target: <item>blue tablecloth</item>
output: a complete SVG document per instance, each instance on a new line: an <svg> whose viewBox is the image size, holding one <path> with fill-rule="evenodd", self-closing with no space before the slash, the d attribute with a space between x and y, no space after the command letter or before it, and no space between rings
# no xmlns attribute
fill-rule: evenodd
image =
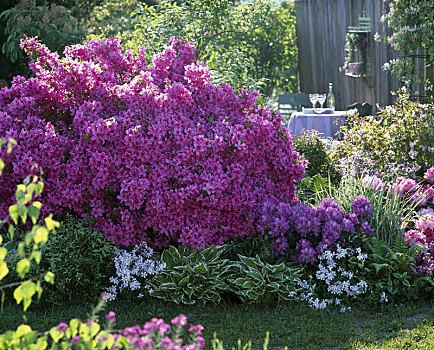
<svg viewBox="0 0 434 350"><path fill-rule="evenodd" d="M340 127L345 120L346 111L336 111L332 114L321 114L311 113L297 112L293 113L288 124L288 129L292 131L294 136L299 136L304 129L309 130L318 130L322 137L326 137L335 138L339 132Z"/></svg>

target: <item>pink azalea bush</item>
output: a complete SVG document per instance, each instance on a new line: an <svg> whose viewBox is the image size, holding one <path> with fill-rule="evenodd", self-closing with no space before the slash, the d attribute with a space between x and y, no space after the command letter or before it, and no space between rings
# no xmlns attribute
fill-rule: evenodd
<svg viewBox="0 0 434 350"><path fill-rule="evenodd" d="M157 54L149 67L144 57L144 48L138 56L128 50L124 51L118 39L93 40L86 44L67 47L62 58L34 39L25 38L20 45L31 58L30 66L37 77L28 79L15 77L11 86L0 90L0 137L13 137L19 142L12 154L0 153L5 162L4 175L0 181L0 218L5 218L14 194L13 189L26 175L43 171L45 197L43 211L55 213L73 212L83 217L93 216L96 220L96 228L102 230L108 238L121 245L133 245L145 241L150 247L163 247L169 243L181 244L199 248L211 244L221 244L234 237L252 235L255 220L259 215L263 200L282 201L294 204L297 200L294 183L304 176L306 161L293 150L291 137L281 126L281 116L256 104L258 93L243 90L235 91L227 84L214 85L210 81L210 70L201 62L195 62L194 44L172 38L163 52Z"/></svg>

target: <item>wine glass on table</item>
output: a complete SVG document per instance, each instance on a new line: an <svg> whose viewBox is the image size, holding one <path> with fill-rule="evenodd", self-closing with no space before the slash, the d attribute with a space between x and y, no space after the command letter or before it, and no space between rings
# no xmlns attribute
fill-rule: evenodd
<svg viewBox="0 0 434 350"><path fill-rule="evenodd" d="M313 110L315 110L317 101L318 101L318 95L316 94L309 94L309 98L311 103L312 103Z"/></svg>
<svg viewBox="0 0 434 350"><path fill-rule="evenodd" d="M318 94L317 96L318 102L319 102L321 106L321 111L323 108L323 106L326 100L326 94Z"/></svg>

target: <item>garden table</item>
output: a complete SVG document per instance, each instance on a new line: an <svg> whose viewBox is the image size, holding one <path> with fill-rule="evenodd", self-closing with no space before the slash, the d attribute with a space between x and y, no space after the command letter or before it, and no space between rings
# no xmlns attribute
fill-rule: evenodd
<svg viewBox="0 0 434 350"><path fill-rule="evenodd" d="M345 120L345 115L348 111L334 111L334 113L324 114L318 114L314 112L310 109L302 112L296 112L292 114L288 124L287 128L293 132L293 136L299 136L304 129L309 130L318 130L320 134L324 137L336 138L340 128L343 124Z"/></svg>

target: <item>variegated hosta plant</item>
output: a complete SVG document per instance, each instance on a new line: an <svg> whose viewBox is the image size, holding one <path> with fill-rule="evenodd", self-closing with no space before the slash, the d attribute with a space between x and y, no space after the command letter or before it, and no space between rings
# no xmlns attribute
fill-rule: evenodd
<svg viewBox="0 0 434 350"><path fill-rule="evenodd" d="M201 250L184 247L175 248L170 247L162 253L161 260L166 264L166 268L163 270L149 282L151 288L150 295L159 298L177 303L205 305L208 302L217 303L221 302L221 294L232 290L226 281L234 272L233 264L230 260L220 258L225 248L224 246L210 246Z"/></svg>
<svg viewBox="0 0 434 350"><path fill-rule="evenodd" d="M301 276L301 269L282 262L278 265L274 265L263 263L257 254L255 258L238 255L240 260L234 263L235 273L229 278L229 282L237 295L244 302L266 302L274 300L290 300L298 292L297 282Z"/></svg>
<svg viewBox="0 0 434 350"><path fill-rule="evenodd" d="M178 303L204 305L208 303L219 303L224 292L238 297L244 302L263 302L282 299L289 300L297 291L297 281L300 275L301 269L294 268L287 264L272 265L262 262L259 257L253 258L238 255L240 261L232 261L220 258L227 247L223 246L210 246L202 250L197 250L184 247L175 248L170 247L162 253L161 260L166 264L166 268L148 282L151 288L150 294L151 296Z"/></svg>

